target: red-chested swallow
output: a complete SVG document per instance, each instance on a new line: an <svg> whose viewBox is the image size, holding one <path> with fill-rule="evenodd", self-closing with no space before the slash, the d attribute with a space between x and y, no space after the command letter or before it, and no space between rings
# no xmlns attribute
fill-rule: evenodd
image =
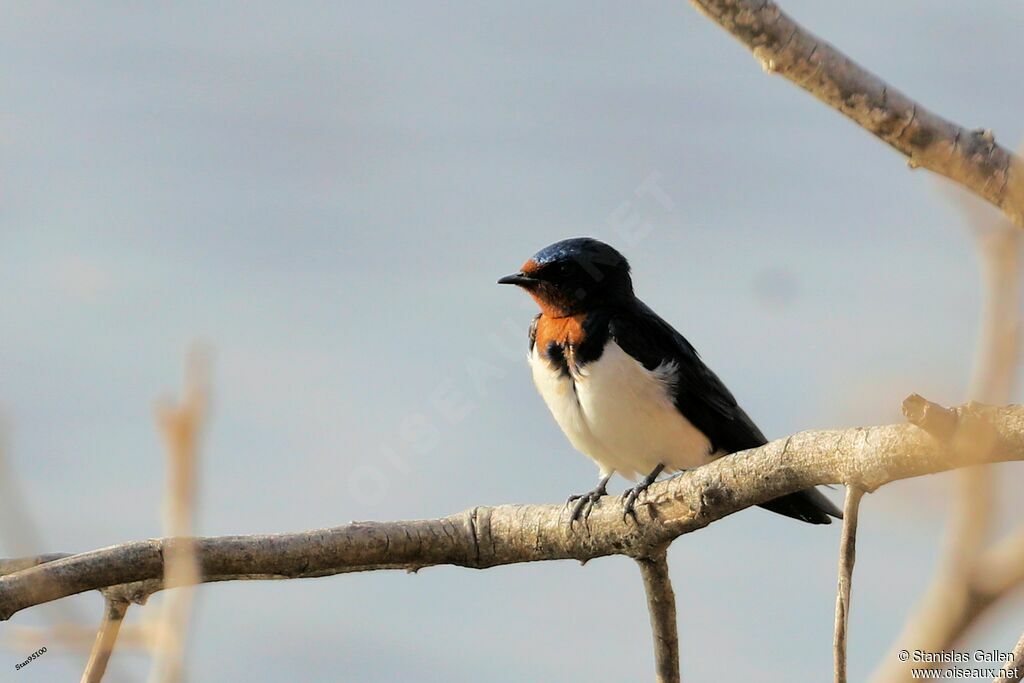
<svg viewBox="0 0 1024 683"><path fill-rule="evenodd" d="M597 462L601 479L594 490L573 497L572 521L588 514L615 473L638 483L623 494L625 513L633 514L637 499L661 473L694 468L726 455L765 444L767 440L717 376L703 363L695 349L684 337L634 295L628 262L616 249L592 238L574 238L555 243L534 254L517 273L498 279L499 284L514 284L529 293L541 308L529 328L529 360L535 384L558 424L574 447ZM818 489L810 488L763 503L760 507L812 524L827 524L843 515Z"/></svg>

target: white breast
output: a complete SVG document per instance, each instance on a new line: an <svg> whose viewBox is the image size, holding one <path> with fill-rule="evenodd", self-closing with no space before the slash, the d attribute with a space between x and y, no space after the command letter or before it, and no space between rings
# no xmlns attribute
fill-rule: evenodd
<svg viewBox="0 0 1024 683"><path fill-rule="evenodd" d="M695 467L711 461L709 440L678 411L669 395L669 389L677 380L677 368L674 363L662 365L650 372L613 342L609 341L599 359L583 366L571 377L562 373L541 356L536 345L529 357L534 381L552 414L574 447L590 457L597 463L603 476L615 472L633 481L637 475L646 475L659 464L664 464L668 471Z"/></svg>

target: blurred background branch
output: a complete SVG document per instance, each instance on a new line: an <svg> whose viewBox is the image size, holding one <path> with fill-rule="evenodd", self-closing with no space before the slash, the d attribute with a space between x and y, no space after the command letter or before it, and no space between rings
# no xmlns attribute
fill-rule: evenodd
<svg viewBox="0 0 1024 683"><path fill-rule="evenodd" d="M59 616L44 628L23 627L11 628L5 633L7 645L24 650L45 641L49 649L73 651L92 648L81 679L85 683L96 683L104 678L115 645L119 639L130 647L152 653L153 659L150 680L154 683L173 683L181 680L193 586L198 582L199 574L191 539L196 500L196 476L198 444L208 404L209 384L209 353L196 346L187 356L184 397L179 405L165 400L157 409L157 421L167 449L167 472L164 505L164 534L180 541L168 547L161 585L176 588L165 596L156 619L146 616L138 624L121 629L130 602L115 591L105 591L103 616L98 632L69 606L59 602L54 606ZM3 447L0 443L0 499L4 507L2 534L12 547L33 547L41 538L14 477L4 471ZM0 560L0 576L61 558L59 554L29 556L14 560Z"/></svg>
<svg viewBox="0 0 1024 683"><path fill-rule="evenodd" d="M190 352L186 365L184 395L179 405L167 400L157 408L157 420L167 453L167 486L164 503L164 525L166 534L177 541L166 548L162 582L165 588L174 588L164 598L155 628L156 644L149 683L177 683L183 676L185 646L195 584L200 582L200 572L192 539L196 500L196 476L199 441L209 403L209 352L195 348Z"/></svg>
<svg viewBox="0 0 1024 683"><path fill-rule="evenodd" d="M952 494L952 503L942 559L924 596L909 617L873 677L879 683L899 683L912 680L912 669L945 668L945 663L901 662L896 653L903 649L933 652L951 650L980 616L1024 581L1024 557L1014 550L1024 543L1024 525L1019 526L1002 540L1010 548L993 554L985 552L994 531L998 498L993 467L977 466L957 471ZM1021 339L1021 231L966 194L954 191L945 194L953 198L968 222L978 253L983 286L980 329L969 390L969 399L1002 405L1011 399L1019 366ZM975 443L980 461L986 457L984 443Z"/></svg>

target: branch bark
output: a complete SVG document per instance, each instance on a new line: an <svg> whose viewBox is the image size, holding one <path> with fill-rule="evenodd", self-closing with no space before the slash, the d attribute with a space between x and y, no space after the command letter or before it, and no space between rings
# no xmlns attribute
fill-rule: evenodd
<svg viewBox="0 0 1024 683"><path fill-rule="evenodd" d="M898 424L864 428L802 432L719 460L652 486L636 522L624 517L612 498L603 499L585 524L570 529L565 505L509 505L477 508L441 519L393 522L355 522L339 527L295 533L193 539L203 581L304 578L383 569L416 569L443 564L480 568L516 563L564 559L586 560L616 554L644 558L682 534L690 533L739 510L808 487L825 484L849 484L869 492L895 480L935 473L975 463L967 450L949 446L913 425ZM5 620L24 608L87 591L115 587L104 593L136 602L162 588L163 559L179 539L151 539L96 550L34 566L0 577L0 620ZM995 407L972 404L954 410L954 414L990 424L994 446L990 461L1024 460L1024 406Z"/></svg>
<svg viewBox="0 0 1024 683"><path fill-rule="evenodd" d="M675 597L668 570L666 548L651 557L637 558L643 580L650 617L655 654L656 676L657 683L680 683L681 678L680 671Z"/></svg>
<svg viewBox="0 0 1024 683"><path fill-rule="evenodd" d="M854 62L830 44L803 28L770 0L690 0L696 8L747 46L768 73L778 73L838 111L907 157L911 168L922 167L953 180L999 208L1019 227L1024 227L1024 162L1009 150L997 144L988 130L968 130L932 112Z"/></svg>

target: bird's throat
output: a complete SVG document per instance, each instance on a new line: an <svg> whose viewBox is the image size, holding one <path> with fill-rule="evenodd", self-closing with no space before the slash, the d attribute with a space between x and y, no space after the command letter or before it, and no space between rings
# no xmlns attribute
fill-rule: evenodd
<svg viewBox="0 0 1024 683"><path fill-rule="evenodd" d="M586 314L580 314L568 316L553 316L543 311L537 323L536 343L542 350L548 348L553 342L561 347L575 347L583 344L586 334L584 328L584 324L586 320Z"/></svg>

